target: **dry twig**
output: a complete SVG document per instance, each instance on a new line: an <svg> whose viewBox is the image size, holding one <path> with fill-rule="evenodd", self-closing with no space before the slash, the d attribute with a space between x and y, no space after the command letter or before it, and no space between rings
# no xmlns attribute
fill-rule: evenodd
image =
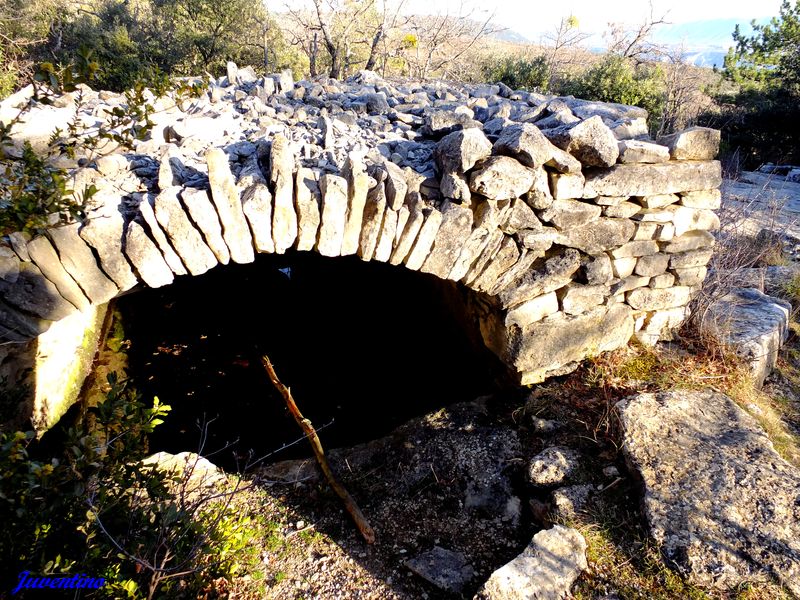
<svg viewBox="0 0 800 600"><path fill-rule="evenodd" d="M341 499L347 511L350 515L367 543L374 543L375 539L374 531L350 494L336 478L328 463L318 436L310 421L303 416L296 404L289 389L279 379L269 359L265 354L262 358L262 363L276 389L281 393L292 415L307 437L311 445L317 460L323 472L331 487Z"/></svg>

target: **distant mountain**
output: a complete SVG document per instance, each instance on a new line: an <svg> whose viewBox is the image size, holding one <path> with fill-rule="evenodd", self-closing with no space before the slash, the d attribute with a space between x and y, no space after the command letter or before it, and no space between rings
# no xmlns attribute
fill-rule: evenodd
<svg viewBox="0 0 800 600"><path fill-rule="evenodd" d="M492 37L498 40L518 44L527 44L532 42L530 40L518 32L511 29L504 29L493 34Z"/></svg>
<svg viewBox="0 0 800 600"><path fill-rule="evenodd" d="M712 50L708 50L704 51L685 52L684 61L687 63L702 67L722 67L727 51L720 50L716 51Z"/></svg>

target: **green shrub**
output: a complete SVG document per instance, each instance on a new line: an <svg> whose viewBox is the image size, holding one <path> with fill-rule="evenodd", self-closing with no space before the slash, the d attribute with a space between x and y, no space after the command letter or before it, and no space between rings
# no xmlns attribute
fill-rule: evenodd
<svg viewBox="0 0 800 600"><path fill-rule="evenodd" d="M106 400L93 409L75 426L46 434L38 441L32 432L0 433L0 560L10 577L25 570L40 576L84 573L107 579L105 586L91 593L95 597L194 597L215 578L233 576L241 567L251 541L249 518L232 509L230 502L237 489L201 488L191 483L190 464L185 470L166 472L156 464L140 462L148 451L147 438L170 409L156 400L149 407L127 383L111 375ZM54 434L62 438L58 443L48 438Z"/></svg>
<svg viewBox="0 0 800 600"><path fill-rule="evenodd" d="M576 78L566 81L558 92L562 94L570 94L583 99L617 103L638 106L647 110L650 117L650 125L653 129L662 112L664 97L662 74L657 66L644 65L634 66L631 61L615 55L607 55L605 59Z"/></svg>
<svg viewBox="0 0 800 600"><path fill-rule="evenodd" d="M507 55L499 58L490 59L483 65L483 74L486 81L493 82L501 82L513 89L521 89L542 91L546 89L550 75L550 69L546 57L541 55L532 57Z"/></svg>

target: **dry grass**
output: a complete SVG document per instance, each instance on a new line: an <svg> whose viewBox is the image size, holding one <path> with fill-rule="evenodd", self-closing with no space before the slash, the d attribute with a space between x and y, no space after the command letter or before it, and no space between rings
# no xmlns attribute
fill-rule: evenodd
<svg viewBox="0 0 800 600"><path fill-rule="evenodd" d="M694 338L685 337L682 344L652 348L635 345L591 360L586 379L592 386L610 391L611 396L620 398L644 391L663 391L675 389L701 390L710 389L726 394L758 421L768 434L779 454L795 466L800 467L800 440L789 425L795 415L787 412L788 403L754 387L748 368L729 350L695 333ZM784 375L800 384L800 360L796 368L783 361Z"/></svg>
<svg viewBox="0 0 800 600"><path fill-rule="evenodd" d="M771 438L777 451L788 461L800 467L800 440L786 424L793 421L800 426L800 416L791 410L792 404L754 388L748 370L735 355L696 336L688 336L687 330L678 342L654 348L636 345L594 358L558 386L549 386L548 396L558 395L585 430L579 437L595 446L596 454L621 456L619 424L613 408L619 400L644 391L653 392L676 389L700 390L713 389L728 395L760 422ZM781 586L767 579L752 580L733 590L724 590L691 584L665 563L657 545L649 538L641 505L641 490L632 478L624 478L620 482L597 493L589 508L563 523L577 528L587 541L589 568L573 590L574 597L582 600L611 594L621 598L670 600L674 598L757 600L775 600L791 598ZM780 366L800 385L800 349L790 358L785 356Z"/></svg>

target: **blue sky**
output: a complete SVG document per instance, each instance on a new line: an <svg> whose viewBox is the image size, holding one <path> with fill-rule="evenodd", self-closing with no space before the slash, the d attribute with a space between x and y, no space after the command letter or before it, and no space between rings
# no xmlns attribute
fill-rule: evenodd
<svg viewBox="0 0 800 600"><path fill-rule="evenodd" d="M539 41L543 33L551 31L564 16L574 15L579 20L581 30L597 35L589 44L602 40L601 35L610 22L621 22L633 25L641 21L650 14L650 3L646 0L565 0L543 2L539 0L483 0L472 2L468 0L406 0L405 11L421 14L448 11L452 14L457 14L461 5L474 8L472 17L477 18L494 10L496 22L517 32L535 42ZM778 14L781 0L653 0L653 12L658 17L666 14L666 20L673 24L672 31L684 31L691 39L684 39L688 45L705 45L711 43L726 45L730 44L730 37L723 32L733 30L731 23L740 22L744 25L754 19L764 19ZM702 22L709 21L707 29L700 25L681 28L682 24ZM712 38L718 42L709 42L706 38Z"/></svg>

